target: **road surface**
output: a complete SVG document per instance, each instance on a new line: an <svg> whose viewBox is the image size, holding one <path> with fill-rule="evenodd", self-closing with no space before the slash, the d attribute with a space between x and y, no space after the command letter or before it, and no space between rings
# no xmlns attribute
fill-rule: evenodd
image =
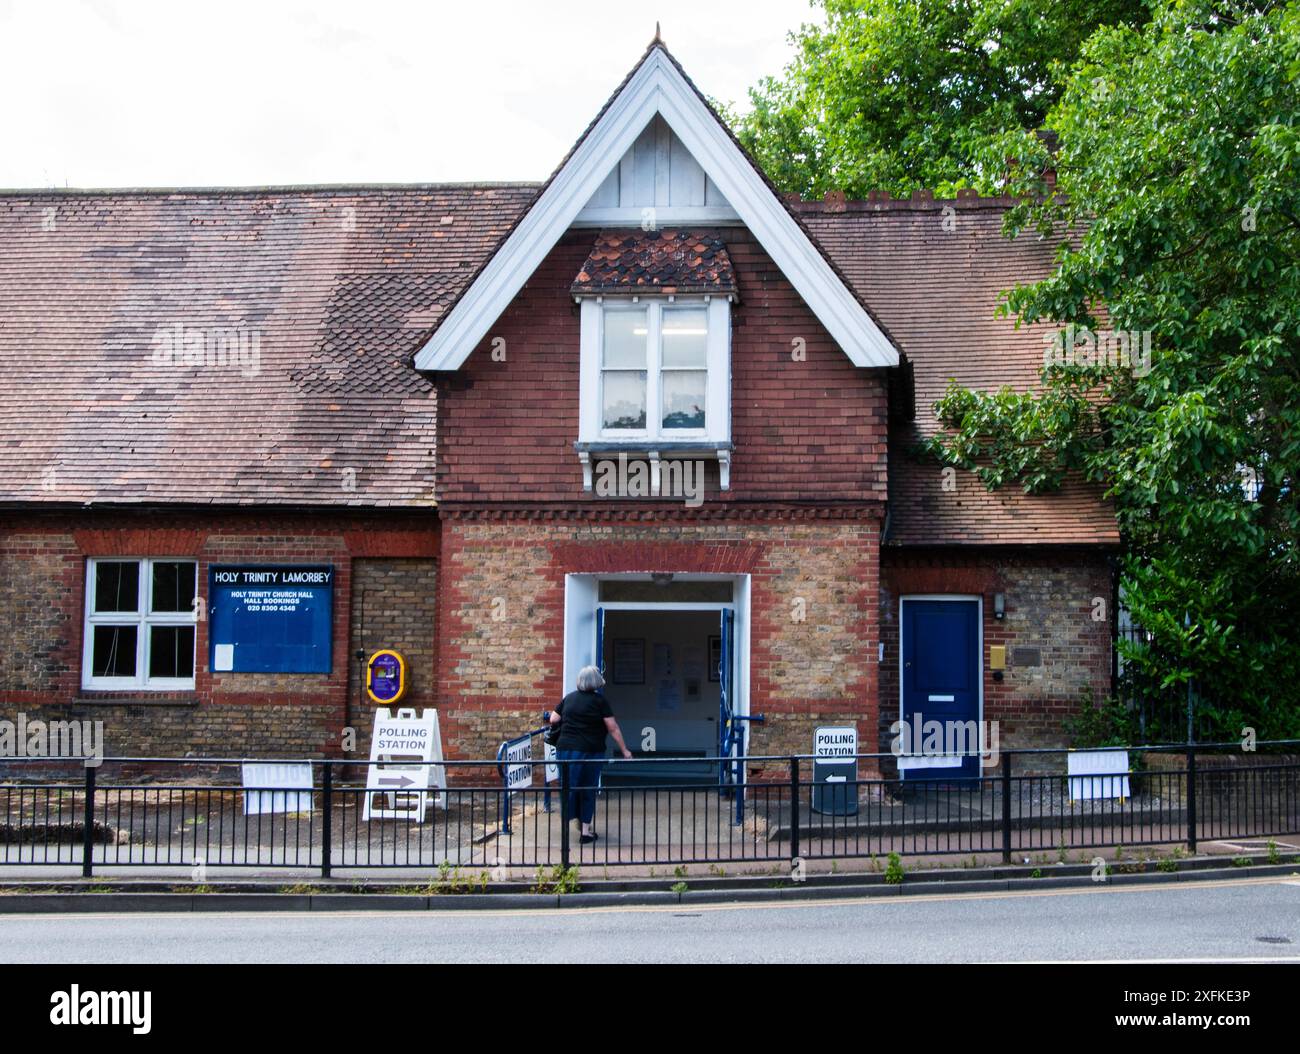
<svg viewBox="0 0 1300 1054"><path fill-rule="evenodd" d="M1282 877L1153 886L795 902L766 905L590 908L501 911L215 913L86 915L0 915L0 961L12 963L609 962L882 962L1129 961L1300 961L1300 877Z"/></svg>

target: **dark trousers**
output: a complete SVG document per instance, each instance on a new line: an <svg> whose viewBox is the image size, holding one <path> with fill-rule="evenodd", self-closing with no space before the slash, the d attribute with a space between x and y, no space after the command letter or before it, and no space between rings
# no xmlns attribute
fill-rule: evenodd
<svg viewBox="0 0 1300 1054"><path fill-rule="evenodd" d="M567 762L569 791L568 798L562 805L564 822L569 822L576 815L584 825L593 822L600 776L605 760L605 754L570 750L558 750L556 754L557 761Z"/></svg>

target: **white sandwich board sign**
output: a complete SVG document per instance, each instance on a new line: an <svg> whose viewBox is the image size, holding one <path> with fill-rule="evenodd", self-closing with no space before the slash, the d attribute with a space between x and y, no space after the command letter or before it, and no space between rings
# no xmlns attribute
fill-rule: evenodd
<svg viewBox="0 0 1300 1054"><path fill-rule="evenodd" d="M429 804L445 805L446 778L437 710L425 708L418 717L413 707L400 709L394 714L386 708L376 710L371 740L371 764L368 769L363 821L374 819L400 819L422 823ZM435 786L440 793L431 792Z"/></svg>

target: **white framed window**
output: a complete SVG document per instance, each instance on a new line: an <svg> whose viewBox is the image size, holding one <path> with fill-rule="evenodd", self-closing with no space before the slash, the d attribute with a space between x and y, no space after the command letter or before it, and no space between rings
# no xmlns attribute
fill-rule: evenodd
<svg viewBox="0 0 1300 1054"><path fill-rule="evenodd" d="M129 689L172 690L194 688L197 617L197 561L171 558L138 559L116 558L88 559L87 565L82 681L83 688L115 690Z"/></svg>
<svg viewBox="0 0 1300 1054"><path fill-rule="evenodd" d="M730 436L730 317L727 297L595 297L584 299L581 306L582 342L580 442L627 442L645 444L680 442L728 443Z"/></svg>

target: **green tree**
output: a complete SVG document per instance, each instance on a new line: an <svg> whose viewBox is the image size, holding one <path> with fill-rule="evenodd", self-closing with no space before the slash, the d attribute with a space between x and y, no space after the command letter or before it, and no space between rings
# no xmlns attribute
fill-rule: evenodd
<svg viewBox="0 0 1300 1054"><path fill-rule="evenodd" d="M825 10L826 25L806 25L793 35L797 56L779 78L767 78L750 92L751 111L733 119L739 137L781 189L814 197L839 188L858 198L875 189L903 195L925 187L949 196L957 187L978 186L989 189L1002 178L1004 165L984 166L981 162L988 143L1009 130L1039 128L1061 89L1053 71L1077 58L1081 44L1101 25L1141 25L1149 15L1144 0L816 0Z"/></svg>
<svg viewBox="0 0 1300 1054"><path fill-rule="evenodd" d="M930 450L946 461L978 472L990 488L1019 482L1029 492L1050 491L1074 471L1105 485L1115 502L1126 549L1120 577L1134 620L1153 635L1149 646L1127 648L1130 676L1140 691L1175 702L1193 679L1216 734L1233 738L1248 724L1263 736L1300 735L1300 235L1300 4L1169 1L1145 27L1102 27L1087 41L1045 123L1059 138L1054 185L1043 177L1049 163L1041 137L1014 130L986 144L986 163L1014 158L1014 188L1023 201L1008 217L1008 233L1076 231L1062 243L1054 273L1042 281L1010 291L1002 308L1026 323L1038 320L1151 334L1150 363L1125 364L1075 333L1047 356L1041 390L1031 393L950 390L935 409L950 431L933 439Z"/></svg>

